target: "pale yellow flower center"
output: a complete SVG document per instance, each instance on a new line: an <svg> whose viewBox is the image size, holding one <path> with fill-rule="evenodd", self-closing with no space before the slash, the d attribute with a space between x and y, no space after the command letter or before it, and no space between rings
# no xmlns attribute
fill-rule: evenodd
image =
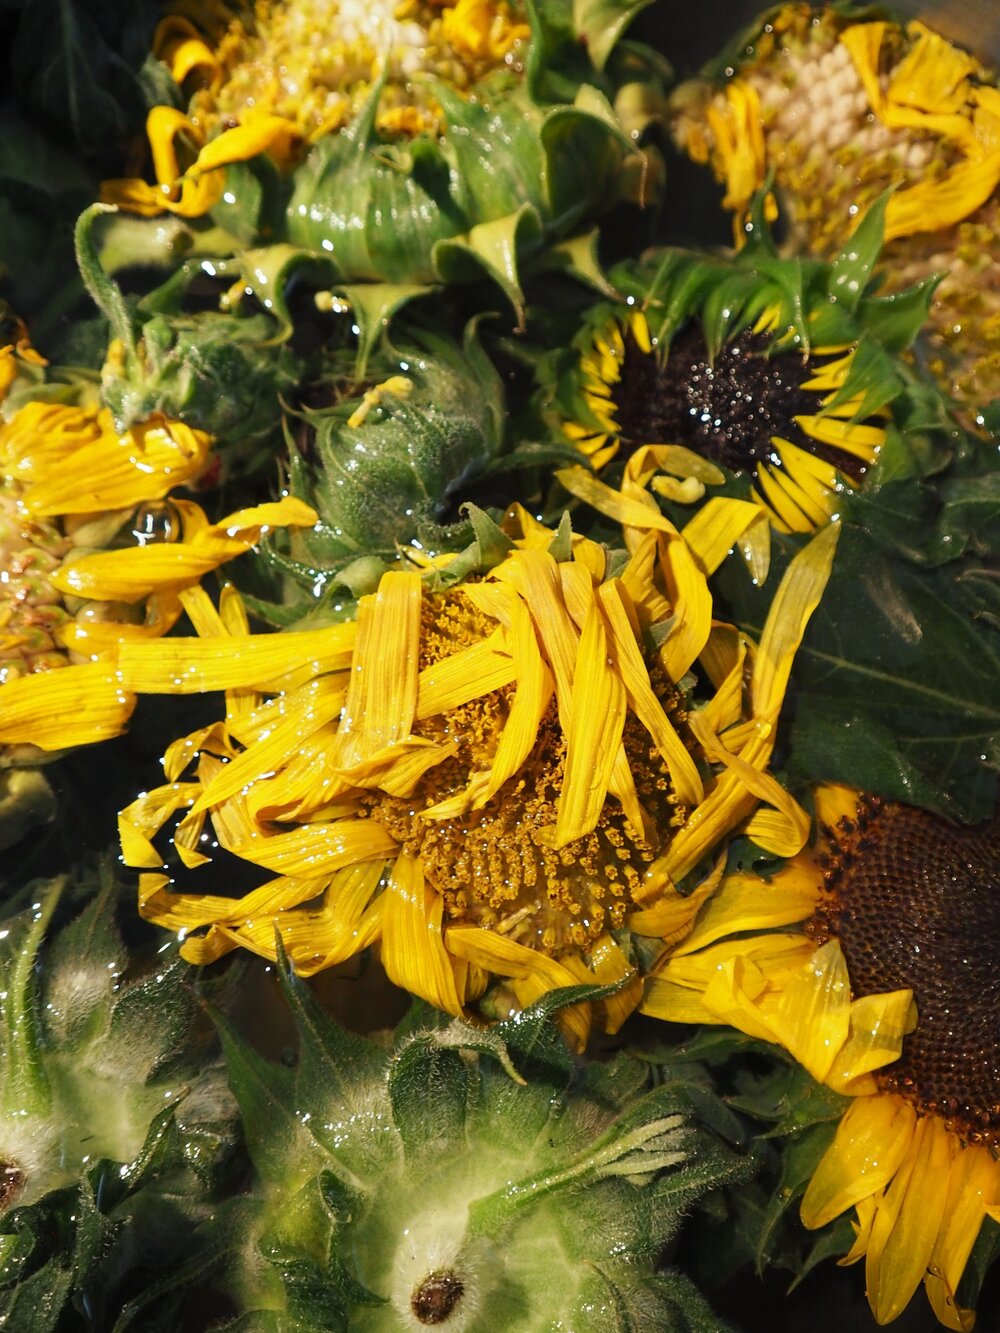
<svg viewBox="0 0 1000 1333"><path fill-rule="evenodd" d="M521 72L520 51L530 32L504 0L460 0L456 3L432 3L428 0L292 0L285 4L259 0L252 21L233 20L216 53L223 77L196 95L190 114L208 135L261 114L278 115L292 122L308 141L345 125L359 110L380 74L386 79L377 124L386 133L436 133L442 128L441 112L431 93L420 85L421 76L434 76L460 92L467 90L498 66Z"/></svg>

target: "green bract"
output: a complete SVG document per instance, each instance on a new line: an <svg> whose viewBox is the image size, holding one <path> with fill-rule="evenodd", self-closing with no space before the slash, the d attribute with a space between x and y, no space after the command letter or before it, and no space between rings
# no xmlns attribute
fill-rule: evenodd
<svg viewBox="0 0 1000 1333"><path fill-rule="evenodd" d="M647 1066L627 1056L578 1069L551 1021L559 1005L594 996L593 986L558 993L489 1031L416 1010L387 1046L344 1032L327 1020L304 987L282 968L285 990L296 1014L301 1049L295 1071L268 1062L223 1024L224 1050L259 1180L252 1200L203 1230L206 1258L240 1316L226 1328L295 1331L322 1329L372 1333L439 1327L447 1333L608 1333L610 1329L718 1333L723 1327L687 1280L660 1270L665 1246L694 1200L741 1169L740 1159L694 1121L683 1088L667 1083L648 1091ZM138 1328L154 1299L161 1308L173 1295L167 1283L132 1309L129 1328Z"/></svg>
<svg viewBox="0 0 1000 1333"><path fill-rule="evenodd" d="M565 457L569 451L524 447L505 453L506 405L501 379L481 345L473 322L460 344L426 331L401 333L397 347L386 347L370 365L366 389L348 380L349 394L325 409L300 412L301 422L289 421L288 490L318 511L318 524L295 534L275 533L261 547L262 574L277 573L281 581L280 606L248 598L257 614L286 627L307 617L314 623L348 614L351 598L373 589L387 566L396 562L400 548L411 544L428 556L462 548L481 533L459 517L471 489L496 474ZM505 540L483 514L483 541Z"/></svg>
<svg viewBox="0 0 1000 1333"><path fill-rule="evenodd" d="M134 1290L136 1269L145 1277L164 1262L184 1256L189 1232L207 1212L207 1189L220 1182L234 1146L234 1108L219 1062L208 1058L204 1036L195 1041L197 1008L192 992L181 982L185 969L162 955L155 970L130 978L126 951L111 921L112 887L109 880L78 918L46 941L61 890L60 884L40 885L32 908L7 921L0 934L0 1318L4 1328L37 1332L72 1326L61 1321L85 1310L90 1321L73 1327L110 1327L124 1290Z"/></svg>
<svg viewBox="0 0 1000 1333"><path fill-rule="evenodd" d="M379 121L391 73L384 64L359 108L341 128L321 132L302 157L275 148L282 170L270 156L241 146L224 158L224 187L202 203L171 199L179 181L166 182L167 208L192 221L184 229L189 239L214 233L219 256L281 243L325 262L330 284L391 284L423 288L490 275L523 315L522 270L617 202L655 203L662 183L662 156L645 134L650 125L665 124L664 88L670 70L656 53L620 39L631 19L652 0L536 0L515 8L517 23L531 34L511 52L486 63L468 86L424 70L411 75L419 101L436 106L441 124L395 131ZM161 205L145 181L108 181L105 198L150 216ZM328 39L357 56L356 21L330 7ZM592 261L571 247L553 262L593 278ZM206 161L211 161L219 114L210 114ZM285 104L275 119L299 135L293 114ZM306 97L313 74L303 56L300 96ZM445 42L439 52L443 69L458 59ZM196 93L191 114L204 122ZM232 73L227 64L217 77L223 83ZM253 14L243 17L252 32Z"/></svg>

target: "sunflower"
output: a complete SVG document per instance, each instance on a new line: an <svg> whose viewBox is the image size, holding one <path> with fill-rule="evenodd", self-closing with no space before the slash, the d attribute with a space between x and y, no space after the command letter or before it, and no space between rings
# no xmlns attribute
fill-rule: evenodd
<svg viewBox="0 0 1000 1333"><path fill-rule="evenodd" d="M769 178L789 215L795 251L828 255L843 245L868 207L889 187L894 191L886 213L886 248L880 268L889 291L943 273L932 310L928 342L932 367L949 389L980 405L1000 393L1000 312L994 239L1000 211L1000 90L976 59L916 21L904 26L865 14L855 17L842 10L791 4L770 12L735 60L719 61L720 80L685 85L674 95L674 136L694 159L709 163L726 186L725 206L733 211L738 243L751 195Z"/></svg>
<svg viewBox="0 0 1000 1333"><path fill-rule="evenodd" d="M4 764L37 760L39 755L115 735L124 728L135 699L120 688L108 663L109 654L123 638L159 638L175 624L182 610L178 594L209 571L249 549L269 526L286 522L312 523L315 513L293 498L237 512L212 525L198 505L172 493L200 475L210 455L210 436L161 415L120 431L106 407L33 398L14 410L0 426L0 587L0 686L3 706L0 733Z"/></svg>
<svg viewBox="0 0 1000 1333"><path fill-rule="evenodd" d="M186 113L171 104L153 107L147 125L156 184L133 178L104 182L102 200L149 218L168 211L193 221L207 216L246 245L281 240L323 259L337 281L424 285L464 279L485 268L521 309L519 260L547 240L561 238L617 198L652 194L660 156L638 145L643 127L652 119L662 74L655 58L628 47L621 81L612 75L612 50L639 4L601 3L580 9L571 26L561 4L523 5L502 0L414 0L363 6L355 0L262 0L239 9L221 33L175 13L159 29L155 50L188 98ZM623 84L627 86L620 119L614 105ZM636 99L635 86L648 85L650 95Z"/></svg>
<svg viewBox="0 0 1000 1333"><path fill-rule="evenodd" d="M477 575L448 584L449 558L385 573L375 594L360 598L355 619L319 630L250 636L239 600L231 591L217 613L198 590L181 596L202 638L120 648L117 676L129 690L159 692L228 689L226 718L174 744L165 757L166 785L141 795L120 817L126 862L150 872L163 863L151 840L178 811L185 811L172 837L181 862L192 869L206 863L209 816L217 844L276 877L239 899L175 890L162 872L141 875L141 914L184 935L183 957L204 964L240 946L274 959L276 932L299 973L312 974L378 943L390 979L456 1016L482 997L492 977L505 979L508 1004L526 1005L554 987L594 981L624 984L604 1005L604 1024L616 1029L640 999L634 937L678 934L717 879L713 851L739 825L768 846L801 847L809 821L766 769L792 658L828 576L837 534L832 526L803 551L780 587L759 649L711 619L711 599L699 555L676 530L650 533L614 574L605 549L562 528L553 534L515 506ZM693 695L689 671L699 657L716 693ZM589 1016L575 1008L569 1017L578 1043L586 1038ZM699 885L689 899L676 889L681 881ZM672 582L658 574L658 545ZM743 680L752 660L751 689L744 698Z"/></svg>
<svg viewBox="0 0 1000 1333"><path fill-rule="evenodd" d="M560 353L541 375L549 378L550 415L595 472L617 459L631 480L646 469L634 456L647 446L668 446L674 482L661 477L656 484L670 499L691 503L735 473L751 500L767 511L773 526L783 532L812 532L839 513L845 493L862 485L894 430L893 411L904 407L912 374L899 357L917 334L926 312L929 288L912 289L895 302L876 296L870 275L886 205L883 199L868 215L854 247L827 263L781 260L759 215L751 243L733 255L668 250L618 268L612 276L626 299L618 305L603 303L591 310L576 340L575 365ZM582 466L557 474L571 492L594 503L602 492Z"/></svg>
<svg viewBox="0 0 1000 1333"><path fill-rule="evenodd" d="M998 988L993 952L1000 881L1000 823L961 828L918 809L862 796L845 788L826 788L816 795L823 832L819 845L799 854L767 882L750 873L730 874L649 986L642 1009L653 1016L675 1021L725 1023L786 1048L810 1074L849 1098L832 1142L812 1176L800 1206L805 1226L816 1228L856 1208L855 1242L843 1263L865 1258L868 1297L877 1322L888 1323L902 1312L922 1280L937 1318L951 1330L971 1330L975 1314L959 1303L959 1284L984 1218L1000 1218L1000 1164Z"/></svg>

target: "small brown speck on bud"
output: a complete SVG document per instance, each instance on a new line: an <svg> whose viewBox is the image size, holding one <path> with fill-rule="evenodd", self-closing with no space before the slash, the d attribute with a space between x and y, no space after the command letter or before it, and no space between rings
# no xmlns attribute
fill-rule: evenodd
<svg viewBox="0 0 1000 1333"><path fill-rule="evenodd" d="M464 1290L463 1284L451 1271L435 1271L426 1276L414 1290L411 1300L411 1309L416 1319L422 1324L430 1326L443 1323L453 1311L461 1298Z"/></svg>

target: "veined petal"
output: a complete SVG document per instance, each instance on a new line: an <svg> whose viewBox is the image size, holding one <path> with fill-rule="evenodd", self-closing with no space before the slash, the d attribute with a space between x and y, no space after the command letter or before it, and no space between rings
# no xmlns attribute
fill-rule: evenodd
<svg viewBox="0 0 1000 1333"><path fill-rule="evenodd" d="M607 620L609 635L608 643L616 671L624 686L628 704L647 730L668 766L678 799L685 805L696 805L703 797L703 785L694 761L671 724L650 684L649 675L634 635L627 607L623 600L624 586L616 578L599 586L598 596Z"/></svg>
<svg viewBox="0 0 1000 1333"><path fill-rule="evenodd" d="M616 1034L640 1003L643 993L642 979L611 935L607 934L596 941L590 953L590 968L599 983L607 985L617 983L631 974L633 980L603 1001L606 1017L605 1027L607 1032Z"/></svg>
<svg viewBox="0 0 1000 1333"><path fill-rule="evenodd" d="M867 1075L892 1063L900 1057L904 1036L916 1026L915 1009L910 989L858 997L851 1005L849 1038L837 1055L825 1081L829 1086L847 1095L857 1095L862 1088L867 1086Z"/></svg>
<svg viewBox="0 0 1000 1333"><path fill-rule="evenodd" d="M678 944L688 938L699 912L706 900L717 891L725 868L725 859L720 859L714 868L690 894L682 896L671 883L663 892L660 899L647 908L632 913L628 919L629 929L636 934L660 938L675 951Z"/></svg>
<svg viewBox="0 0 1000 1333"><path fill-rule="evenodd" d="M419 674L416 713L418 721L450 710L511 683L516 680L516 668L513 658L505 649L503 637L499 631L484 640L428 666Z"/></svg>
<svg viewBox="0 0 1000 1333"><path fill-rule="evenodd" d="M793 559L783 577L769 611L755 660L751 687L754 716L773 719L783 699L794 656L800 644L810 617L818 605L829 577L839 535L839 525L830 524L816 535Z"/></svg>
<svg viewBox="0 0 1000 1333"><path fill-rule="evenodd" d="M767 510L760 504L729 498L713 497L703 505L682 530L684 540L706 573L714 573L736 544L742 543L751 557L751 572L759 584L765 582L770 558L770 533Z"/></svg>
<svg viewBox="0 0 1000 1333"><path fill-rule="evenodd" d="M447 947L451 953L494 974L525 982L531 981L535 999L552 990L578 984L580 978L561 962L520 944L499 933L474 927L450 926L447 932ZM589 1033L589 1016L586 1005L576 1005L560 1011L578 1046L582 1048Z"/></svg>
<svg viewBox="0 0 1000 1333"><path fill-rule="evenodd" d="M517 773L527 760L537 739L539 725L552 696L554 685L553 676L543 661L527 607L519 598L511 597L511 622L509 636L510 647L517 675L517 686L513 702L496 750L485 791L474 800L477 808L486 804L511 776Z"/></svg>
<svg viewBox="0 0 1000 1333"><path fill-rule="evenodd" d="M821 1160L808 1185L801 1206L802 1221L809 1228L821 1227L866 1197L874 1195L889 1183L911 1150L918 1117L911 1105L900 1097L880 1095L852 1100L839 1124L834 1140Z"/></svg>
<svg viewBox="0 0 1000 1333"><path fill-rule="evenodd" d="M416 572L389 572L382 577L376 595L361 600L358 611L358 637L334 763L346 778L354 766L411 735L417 707L421 594L421 577Z"/></svg>
<svg viewBox="0 0 1000 1333"><path fill-rule="evenodd" d="M123 858L128 865L139 868L160 867L164 860L153 845L151 839L177 811L192 805L199 791L198 783L172 783L144 793L118 815L118 828Z"/></svg>
<svg viewBox="0 0 1000 1333"><path fill-rule="evenodd" d="M626 711L626 693L618 675L609 668L609 650L607 630L601 610L595 603L584 626L579 645L573 689L571 721L566 735L567 751L564 782L558 801L556 823L551 845L557 849L595 829L605 801L624 726Z"/></svg>
<svg viewBox="0 0 1000 1333"><path fill-rule="evenodd" d="M733 873L725 877L700 911L695 927L675 951L675 955L694 952L730 935L771 930L808 919L815 910L822 874L817 866L814 874L795 865L789 865L768 883L751 874Z"/></svg>
<svg viewBox="0 0 1000 1333"><path fill-rule="evenodd" d="M145 693L184 694L242 687L265 688L294 672L306 671L313 676L349 667L357 628L352 621L318 630L252 635L240 640L238 653L234 655L231 639L170 638L151 643L124 643L118 651L116 678L125 688Z"/></svg>
<svg viewBox="0 0 1000 1333"><path fill-rule="evenodd" d="M382 922L382 961L387 974L393 982L451 1014L461 1016L464 1007L457 989L453 964L442 935L443 900L426 884L420 862L402 851L393 866L384 894L385 900Z"/></svg>
<svg viewBox="0 0 1000 1333"><path fill-rule="evenodd" d="M676 527L662 515L651 495L643 499L630 497L598 480L587 468L577 465L556 470L555 476L568 492L624 527L643 531L652 530L676 535Z"/></svg>
<svg viewBox="0 0 1000 1333"><path fill-rule="evenodd" d="M97 662L53 668L47 671L31 673L0 685L0 744L30 744L48 752L109 739L122 733L135 706L135 695L124 688L117 674L106 663Z"/></svg>
<svg viewBox="0 0 1000 1333"><path fill-rule="evenodd" d="M903 1311L925 1275L944 1216L952 1158L959 1144L934 1115L918 1118L910 1150L886 1190L873 1222L866 1257L866 1283L869 1302L877 1323L888 1323Z"/></svg>
<svg viewBox="0 0 1000 1333"><path fill-rule="evenodd" d="M930 1262L930 1271L925 1279L927 1295L936 1316L944 1326L960 1333L969 1333L975 1322L975 1312L961 1309L954 1296L985 1217L987 1204L995 1195L998 1172L997 1164L987 1148L964 1144L951 1165L943 1220Z"/></svg>
<svg viewBox="0 0 1000 1333"><path fill-rule="evenodd" d="M89 413L91 439L80 439L72 455L72 467L67 469L58 441L38 432L26 461L32 461L30 473L24 477L23 504L30 513L39 517L125 510L148 501L165 498L170 491L196 478L204 469L212 441L207 434L158 414L120 433L116 430L109 410L104 409L98 414ZM81 486L80 477L87 477L87 486ZM79 408L62 411L79 414Z"/></svg>

